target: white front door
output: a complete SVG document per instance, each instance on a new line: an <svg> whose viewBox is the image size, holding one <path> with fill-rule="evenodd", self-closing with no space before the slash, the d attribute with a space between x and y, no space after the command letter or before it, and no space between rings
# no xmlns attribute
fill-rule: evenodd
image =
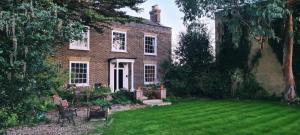
<svg viewBox="0 0 300 135"><path fill-rule="evenodd" d="M126 64L125 63L124 68L123 72L124 70L123 75L123 88L127 90L129 90L129 84L128 86L129 80L128 82L129 73L128 68L128 64Z"/></svg>
<svg viewBox="0 0 300 135"><path fill-rule="evenodd" d="M110 86L114 92L116 90L124 89L128 90L129 88L129 84L127 83L129 83L128 79L129 75L128 77L129 72L128 68L128 64L122 63L121 62L121 66L119 68L118 75L119 77L117 77L117 70L114 64L111 64L110 71L111 71L110 78L111 78L110 80L111 84L110 82ZM119 88L117 88L117 82L118 82ZM116 79L118 78L118 80Z"/></svg>

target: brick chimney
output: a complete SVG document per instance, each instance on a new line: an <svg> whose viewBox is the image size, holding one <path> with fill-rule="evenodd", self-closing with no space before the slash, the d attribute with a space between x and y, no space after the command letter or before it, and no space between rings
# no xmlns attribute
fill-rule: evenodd
<svg viewBox="0 0 300 135"><path fill-rule="evenodd" d="M152 5L152 11L150 11L150 19L151 21L156 23L160 23L160 16L161 10L158 5L154 5L153 7Z"/></svg>

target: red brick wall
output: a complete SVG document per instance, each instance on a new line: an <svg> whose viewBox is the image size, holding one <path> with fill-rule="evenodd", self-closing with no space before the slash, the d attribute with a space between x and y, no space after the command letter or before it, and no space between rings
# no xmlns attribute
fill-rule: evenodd
<svg viewBox="0 0 300 135"><path fill-rule="evenodd" d="M109 64L108 59L117 57L128 58L136 58L134 66L134 72L135 88L144 85L144 62L147 61L156 62L157 64L158 73L160 72L160 63L167 59L171 58L171 28L165 27L147 25L145 24L130 23L125 25L117 24L113 24L110 28L104 28L103 33L99 33L92 29L90 31L90 51L78 50L69 50L69 44L58 50L56 57L63 65L63 66L67 71L69 68L69 60L71 56L74 60L74 57L79 58L85 59L89 59L90 63L89 64L89 83L91 86L95 83L109 84ZM112 41L111 33L112 29L116 29L127 30L127 52L125 53L111 52ZM144 56L144 33L149 33L157 35L157 56ZM161 76L162 75L158 74L158 79L161 80Z"/></svg>

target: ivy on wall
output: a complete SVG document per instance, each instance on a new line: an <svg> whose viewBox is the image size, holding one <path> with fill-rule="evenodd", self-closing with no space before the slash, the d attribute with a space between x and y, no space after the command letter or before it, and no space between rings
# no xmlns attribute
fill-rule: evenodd
<svg viewBox="0 0 300 135"><path fill-rule="evenodd" d="M229 85L231 97L248 98L264 98L268 96L268 94L259 84L255 79L254 75L251 72L252 70L257 64L262 55L260 51L258 51L250 59L249 54L250 56L251 48L252 44L249 38L249 31L245 28L242 29L242 33L241 37L238 41L238 46L235 45L231 33L226 25L227 24L223 24L224 34L221 39L220 49L217 62L217 66L219 70L226 74L228 81L232 83L230 87Z"/></svg>

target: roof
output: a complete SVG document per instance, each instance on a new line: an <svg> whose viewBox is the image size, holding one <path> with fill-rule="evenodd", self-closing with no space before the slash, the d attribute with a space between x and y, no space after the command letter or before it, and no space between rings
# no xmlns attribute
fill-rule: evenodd
<svg viewBox="0 0 300 135"><path fill-rule="evenodd" d="M159 23L154 22L148 19L142 18L138 18L141 19L141 23L148 25L161 27L172 28L167 26L162 25Z"/></svg>

